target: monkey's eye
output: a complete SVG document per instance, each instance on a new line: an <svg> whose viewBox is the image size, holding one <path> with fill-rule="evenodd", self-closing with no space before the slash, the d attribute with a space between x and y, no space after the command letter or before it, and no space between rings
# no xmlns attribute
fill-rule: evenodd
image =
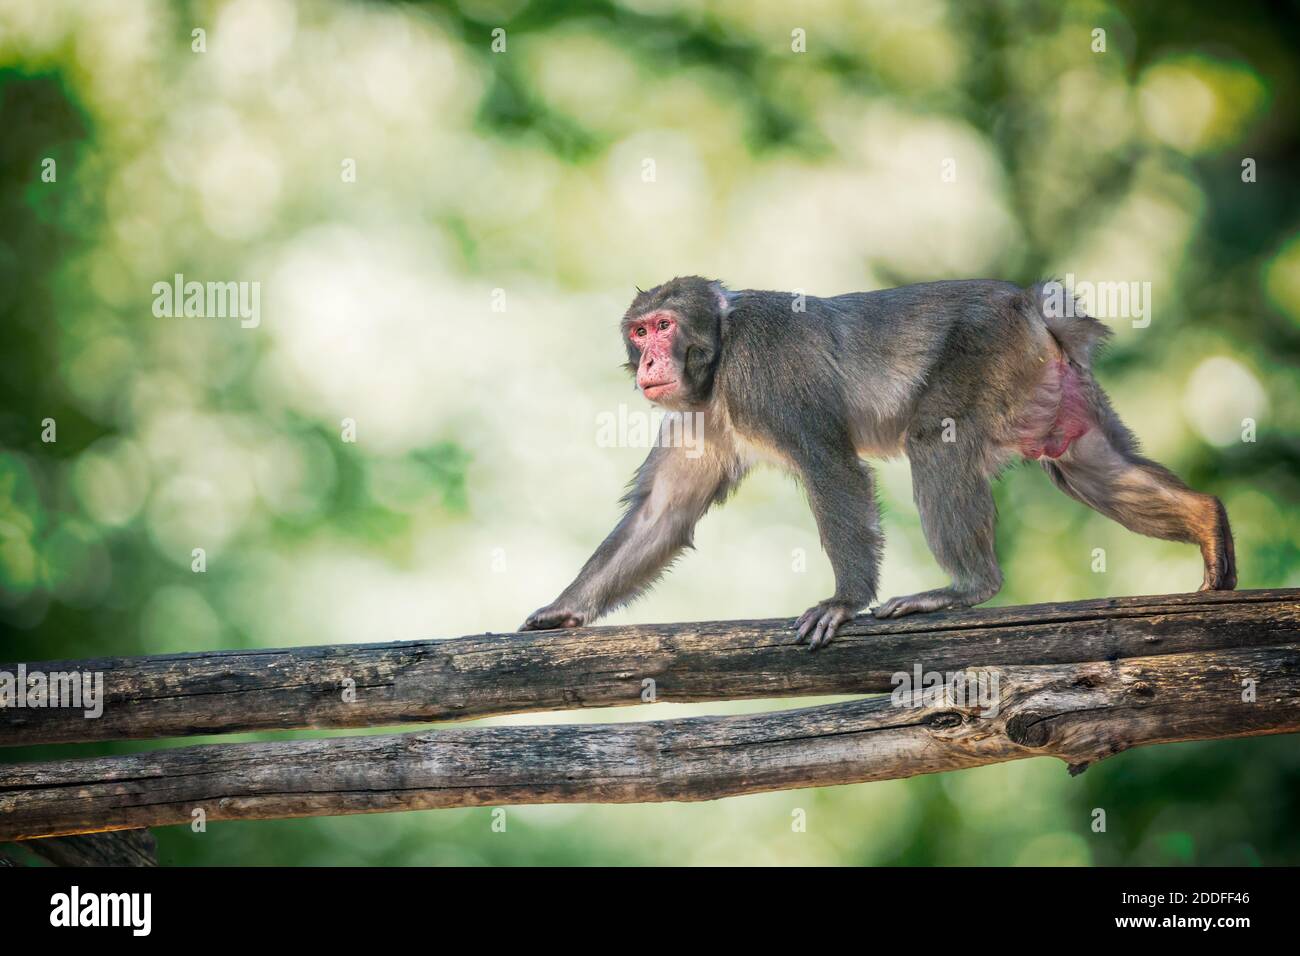
<svg viewBox="0 0 1300 956"><path fill-rule="evenodd" d="M647 333L647 329L643 326L636 329L635 333L637 337L644 337Z"/></svg>
<svg viewBox="0 0 1300 956"><path fill-rule="evenodd" d="M670 323L666 320L661 320L658 326L660 331L667 331L669 327Z"/></svg>

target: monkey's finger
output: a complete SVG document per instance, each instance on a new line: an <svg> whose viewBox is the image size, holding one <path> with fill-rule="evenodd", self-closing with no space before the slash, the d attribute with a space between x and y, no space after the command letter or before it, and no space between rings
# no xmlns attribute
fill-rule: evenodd
<svg viewBox="0 0 1300 956"><path fill-rule="evenodd" d="M524 622L519 631L531 631L565 629L573 628L582 626L583 620L574 614L544 614L540 612L536 612Z"/></svg>
<svg viewBox="0 0 1300 956"><path fill-rule="evenodd" d="M829 643L834 634L838 615L837 611L827 611L819 620L809 647L810 651L814 651Z"/></svg>
<svg viewBox="0 0 1300 956"><path fill-rule="evenodd" d="M818 608L814 607L803 613L796 623L797 634L796 643L804 643L817 620L817 614Z"/></svg>
<svg viewBox="0 0 1300 956"><path fill-rule="evenodd" d="M809 609L799 616L795 623L795 629L802 635L805 631L808 622L812 613L812 609Z"/></svg>

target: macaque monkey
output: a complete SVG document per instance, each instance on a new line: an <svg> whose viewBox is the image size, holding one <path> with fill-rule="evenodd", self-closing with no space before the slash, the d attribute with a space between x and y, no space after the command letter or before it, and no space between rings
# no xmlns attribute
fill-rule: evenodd
<svg viewBox="0 0 1300 956"><path fill-rule="evenodd" d="M1091 316L1056 317L1044 285L1023 288L992 280L948 281L804 300L783 292L729 289L699 277L683 277L638 294L620 324L632 372L643 395L672 414L703 413L704 448L654 447L624 498L626 513L559 598L526 618L522 631L586 625L645 591L691 541L697 520L734 490L753 463L767 458L790 470L804 486L835 576L835 593L807 610L795 623L796 640L816 650L875 598L883 543L872 473L859 456L909 456L914 494L927 544L952 581L946 587L888 599L871 610L877 619L979 604L996 595L1003 581L994 548L995 508L989 481L1006 465L1022 458L1038 461L1058 489L1136 533L1199 545L1204 562L1203 590L1231 590L1237 584L1233 543L1225 508L1217 498L1191 490L1169 470L1139 454L1134 436L1117 416L1091 371L1092 353L1110 331Z"/></svg>

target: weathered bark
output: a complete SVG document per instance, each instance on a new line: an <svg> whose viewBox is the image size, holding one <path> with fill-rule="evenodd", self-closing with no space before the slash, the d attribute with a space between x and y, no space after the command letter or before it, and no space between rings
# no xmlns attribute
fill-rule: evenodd
<svg viewBox="0 0 1300 956"><path fill-rule="evenodd" d="M78 710L29 708L0 710L0 746L228 733L265 729L362 727L463 719L518 712L638 704L651 680L656 700L682 702L884 692L892 689L891 676L920 662L926 669L948 671L974 665L1076 663L1203 650L1276 645L1300 634L1300 589L1104 599L1063 604L965 610L879 622L866 615L846 626L830 647L815 654L793 644L790 619L587 628L570 631L472 636L449 640L204 653L29 664L30 671L105 671L106 702L102 718L86 719ZM348 680L355 686L355 702L343 699Z"/></svg>
<svg viewBox="0 0 1300 956"><path fill-rule="evenodd" d="M887 697L762 714L619 724L457 728L429 732L248 744L216 744L115 757L0 767L0 840L189 822L198 808L211 820L269 818L505 804L692 801L771 790L834 785L912 776L1040 755L1058 756L1077 771L1091 762L1142 744L1300 731L1300 642L1279 646L1151 656L1113 662L977 668L998 679L997 714L948 699L915 707L897 706ZM1243 702L1246 681L1254 681L1254 699Z"/></svg>
<svg viewBox="0 0 1300 956"><path fill-rule="evenodd" d="M28 841L23 845L26 849L60 867L150 867L158 865L156 839L146 828L56 837Z"/></svg>

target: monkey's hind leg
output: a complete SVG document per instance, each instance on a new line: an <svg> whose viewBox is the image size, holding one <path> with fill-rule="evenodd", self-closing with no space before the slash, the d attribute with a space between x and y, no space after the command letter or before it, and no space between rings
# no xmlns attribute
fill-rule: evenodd
<svg viewBox="0 0 1300 956"><path fill-rule="evenodd" d="M1061 490L1132 531L1157 538L1199 544L1204 563L1204 576L1200 590L1234 590L1237 579L1233 539L1226 511L1218 498L1192 490L1165 467L1136 453L1132 435L1108 407L1099 409L1104 427L1091 430L1072 445L1059 459L1041 462L1049 477Z"/></svg>
<svg viewBox="0 0 1300 956"><path fill-rule="evenodd" d="M876 618L888 618L952 607L970 607L988 600L1000 590L1003 578L994 552L996 512L990 484L977 455L957 444L928 439L908 442L908 456L911 462L913 489L926 541L935 558L953 580L948 587L892 598L871 610Z"/></svg>

